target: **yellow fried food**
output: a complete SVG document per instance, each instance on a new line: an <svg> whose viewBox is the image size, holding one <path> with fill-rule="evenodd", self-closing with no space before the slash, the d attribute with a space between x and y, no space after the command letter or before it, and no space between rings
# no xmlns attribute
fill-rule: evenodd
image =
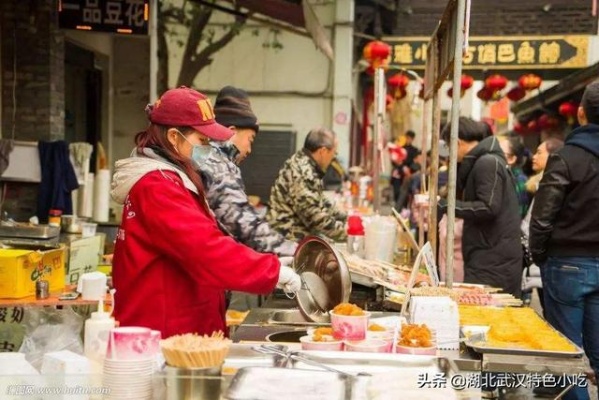
<svg viewBox="0 0 599 400"><path fill-rule="evenodd" d="M397 343L402 346L413 347L432 347L432 334L429 328L424 324L420 325L414 324L404 324L402 327L400 341Z"/></svg>
<svg viewBox="0 0 599 400"><path fill-rule="evenodd" d="M364 310L357 306L357 305L349 303L342 303L338 305L333 309L333 313L338 314L336 315L355 316L361 316L365 315Z"/></svg>
<svg viewBox="0 0 599 400"><path fill-rule="evenodd" d="M502 348L510 348L565 352L573 352L577 349L545 321L532 309L528 307L517 308L511 307L500 308L495 307L467 306L459 305L460 325L485 325L490 326L485 345L489 347Z"/></svg>
<svg viewBox="0 0 599 400"><path fill-rule="evenodd" d="M369 331L378 332L386 331L386 328L382 326L375 323L374 323L370 325L369 325L368 329Z"/></svg>

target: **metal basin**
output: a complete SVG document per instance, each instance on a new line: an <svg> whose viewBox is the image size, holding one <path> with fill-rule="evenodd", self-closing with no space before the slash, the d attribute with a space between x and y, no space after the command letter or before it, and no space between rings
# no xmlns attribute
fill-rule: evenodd
<svg viewBox="0 0 599 400"><path fill-rule="evenodd" d="M47 239L52 238L58 236L61 228L47 225L30 226L21 224L14 226L10 226L0 225L0 237L24 238L39 239Z"/></svg>
<svg viewBox="0 0 599 400"><path fill-rule="evenodd" d="M321 323L315 323L306 319L302 313L297 309L293 309L289 310L281 310L273 312L269 318L268 323L274 324L297 325L303 325L301 326L310 325L324 325Z"/></svg>

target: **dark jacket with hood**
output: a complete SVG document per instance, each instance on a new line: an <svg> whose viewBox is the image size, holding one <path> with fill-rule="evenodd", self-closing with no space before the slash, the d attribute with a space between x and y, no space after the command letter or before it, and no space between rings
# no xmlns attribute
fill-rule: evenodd
<svg viewBox="0 0 599 400"><path fill-rule="evenodd" d="M462 192L462 199L456 201L455 216L464 220L462 247L464 262L464 281L468 283L485 284L501 288L519 298L521 290L522 262L522 249L520 239L520 215L513 177L507 167L506 160L496 137L492 136L483 140L464 157L458 172L458 190Z"/></svg>
<svg viewBox="0 0 599 400"><path fill-rule="evenodd" d="M541 266L549 256L572 257L599 257L599 182L599 125L589 124L575 129L566 139L564 147L549 157L534 203L530 227L530 249L534 262Z"/></svg>

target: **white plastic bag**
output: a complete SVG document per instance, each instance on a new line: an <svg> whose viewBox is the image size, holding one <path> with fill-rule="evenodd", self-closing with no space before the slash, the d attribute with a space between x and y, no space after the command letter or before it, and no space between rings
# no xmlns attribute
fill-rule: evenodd
<svg viewBox="0 0 599 400"><path fill-rule="evenodd" d="M43 359L45 353L63 350L69 350L78 354L83 354L83 345L81 337L81 333L83 325L83 318L73 311L71 307L65 307L62 309L58 309L51 307L32 307L27 309L23 323L25 327L25 336L19 352L24 353L27 360L34 367L39 371L42 365Z"/></svg>

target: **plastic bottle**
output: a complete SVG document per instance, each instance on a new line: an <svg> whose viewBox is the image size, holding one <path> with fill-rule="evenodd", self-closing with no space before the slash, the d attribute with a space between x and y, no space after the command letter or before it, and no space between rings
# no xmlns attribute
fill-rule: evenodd
<svg viewBox="0 0 599 400"><path fill-rule="evenodd" d="M98 304L98 311L91 313L91 317L85 322L84 337L84 355L95 362L102 363L106 355L109 333L115 326L115 320L110 315L110 313L104 311L104 306L102 298Z"/></svg>
<svg viewBox="0 0 599 400"><path fill-rule="evenodd" d="M365 231L363 226L361 217L357 215L351 215L348 217L347 240L347 251L351 254L355 254L360 257L364 259L365 253Z"/></svg>

